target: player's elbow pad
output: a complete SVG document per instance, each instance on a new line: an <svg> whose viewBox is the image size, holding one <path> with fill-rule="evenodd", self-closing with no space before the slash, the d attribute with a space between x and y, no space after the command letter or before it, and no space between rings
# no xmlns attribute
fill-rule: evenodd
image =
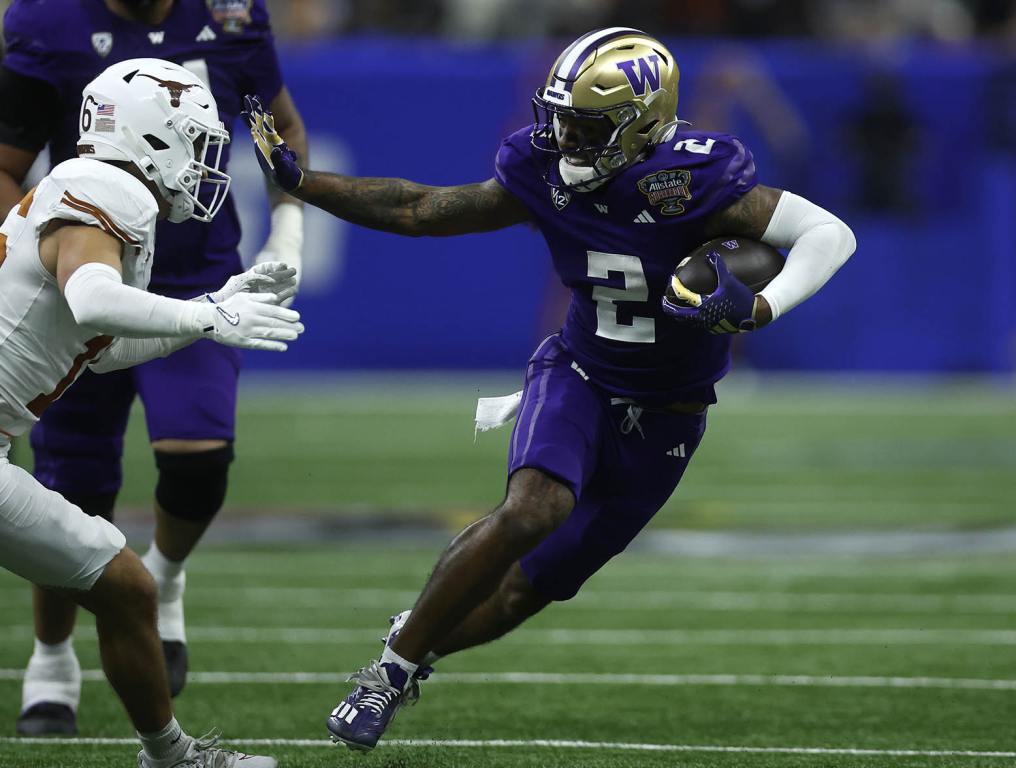
<svg viewBox="0 0 1016 768"><path fill-rule="evenodd" d="M791 248L783 271L759 294L765 297L772 310L774 319L792 309L818 291L847 260L856 248L856 240L850 228L833 214L803 198L788 192L783 192L762 241L774 246Z"/></svg>
<svg viewBox="0 0 1016 768"><path fill-rule="evenodd" d="M123 284L120 274L110 266L95 262L85 264L75 270L65 284L64 297L77 323L106 334L142 338L168 336L198 336L201 332L197 304L158 296Z"/></svg>

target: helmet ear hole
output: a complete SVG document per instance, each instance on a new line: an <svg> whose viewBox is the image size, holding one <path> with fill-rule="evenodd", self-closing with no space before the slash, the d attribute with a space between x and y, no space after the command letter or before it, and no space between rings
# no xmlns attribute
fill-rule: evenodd
<svg viewBox="0 0 1016 768"><path fill-rule="evenodd" d="M637 132L641 135L647 135L651 133L655 128L658 124L660 120L654 120L649 123Z"/></svg>
<svg viewBox="0 0 1016 768"><path fill-rule="evenodd" d="M145 140L154 150L159 151L169 149L169 145L157 136L151 133L142 135Z"/></svg>

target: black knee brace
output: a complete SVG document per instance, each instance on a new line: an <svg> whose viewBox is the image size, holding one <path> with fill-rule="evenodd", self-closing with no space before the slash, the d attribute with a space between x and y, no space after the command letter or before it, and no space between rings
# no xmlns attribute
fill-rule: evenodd
<svg viewBox="0 0 1016 768"><path fill-rule="evenodd" d="M229 465L234 457L232 443L221 448L195 453L173 453L155 450L155 459L159 474L155 495L157 503L166 513L181 519L196 522L206 522L212 519L222 505L226 494Z"/></svg>
<svg viewBox="0 0 1016 768"><path fill-rule="evenodd" d="M113 514L117 492L105 494L78 494L70 493L62 494L66 500L82 509L87 515L99 517L111 522L113 521Z"/></svg>

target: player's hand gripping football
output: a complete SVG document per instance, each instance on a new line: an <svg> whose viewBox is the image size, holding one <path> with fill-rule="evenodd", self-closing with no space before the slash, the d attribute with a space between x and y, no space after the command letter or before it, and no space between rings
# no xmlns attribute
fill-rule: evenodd
<svg viewBox="0 0 1016 768"><path fill-rule="evenodd" d="M717 288L710 294L702 295L688 289L676 276L672 277L670 288L665 294L662 303L664 312L680 321L690 323L716 334L747 332L756 329L755 311L756 297L752 291L732 274L718 253L712 251L706 259L717 274Z"/></svg>
<svg viewBox="0 0 1016 768"><path fill-rule="evenodd" d="M298 163L298 156L283 140L276 130L272 113L265 110L257 96L245 96L242 114L249 127L255 144L256 156L263 172L278 186L286 192L293 192L303 183L304 174Z"/></svg>
<svg viewBox="0 0 1016 768"><path fill-rule="evenodd" d="M220 289L207 295L213 303L220 303L240 292L271 294L275 296L275 303L282 304L293 297L297 290L296 269L281 261L267 261L257 264L243 273L230 277Z"/></svg>
<svg viewBox="0 0 1016 768"><path fill-rule="evenodd" d="M288 348L286 342L295 340L304 329L298 312L277 305L276 295L269 293L249 293L240 291L219 303L212 301L210 296L202 307L200 315L205 336L225 345L243 348L273 351L284 351Z"/></svg>

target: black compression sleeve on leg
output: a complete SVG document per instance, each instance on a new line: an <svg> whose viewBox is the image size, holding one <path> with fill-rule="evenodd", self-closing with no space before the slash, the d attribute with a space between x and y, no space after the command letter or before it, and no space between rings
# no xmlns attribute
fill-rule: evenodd
<svg viewBox="0 0 1016 768"><path fill-rule="evenodd" d="M159 474L156 490L156 501L165 512L180 519L196 522L205 522L211 520L222 506L226 494L229 464L233 461L234 455L232 443L221 448L195 453L175 453L155 451L155 459Z"/></svg>
<svg viewBox="0 0 1016 768"><path fill-rule="evenodd" d="M118 492L104 494L78 494L68 493L62 494L66 500L82 509L87 515L99 517L111 522L113 521L113 513Z"/></svg>

